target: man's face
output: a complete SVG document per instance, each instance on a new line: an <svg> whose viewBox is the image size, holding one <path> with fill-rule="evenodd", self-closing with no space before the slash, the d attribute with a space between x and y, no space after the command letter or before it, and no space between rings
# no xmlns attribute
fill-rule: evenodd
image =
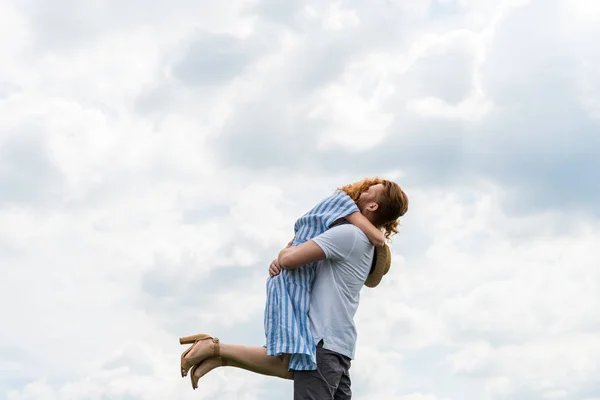
<svg viewBox="0 0 600 400"><path fill-rule="evenodd" d="M368 208L368 206L374 204L372 203L378 204L380 198L384 191L384 187L383 184L375 184L377 185L370 186L365 192L361 193L357 203L360 211L363 212Z"/></svg>

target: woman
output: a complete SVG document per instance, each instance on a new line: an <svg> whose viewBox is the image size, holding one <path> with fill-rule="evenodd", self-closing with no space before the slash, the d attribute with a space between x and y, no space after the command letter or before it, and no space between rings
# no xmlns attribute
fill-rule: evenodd
<svg viewBox="0 0 600 400"><path fill-rule="evenodd" d="M181 338L180 344L193 344L181 356L181 372L184 377L192 367L191 379L195 390L199 378L216 367L226 365L234 366L262 374L292 379L293 375L292 370L316 370L316 345L309 329L308 310L310 292L315 275L316 263L293 270L283 270L279 275L279 269L275 260L271 266L271 276L267 281L267 304L265 310L265 331L267 342L266 347L252 347L222 344L217 339L204 334ZM313 238L338 223L346 221L359 227L374 245L385 246L384 239L397 232L398 218L407 211L407 198L398 185L390 181L374 178L364 180L342 187L331 196L323 200L295 223L295 237L289 245L296 246ZM376 227L362 214L357 204L361 199L374 193L374 187L381 190L378 213L387 216L385 221Z"/></svg>

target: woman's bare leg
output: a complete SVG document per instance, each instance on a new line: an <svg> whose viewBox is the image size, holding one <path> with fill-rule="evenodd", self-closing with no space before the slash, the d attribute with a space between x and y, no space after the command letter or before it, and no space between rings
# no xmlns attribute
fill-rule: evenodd
<svg viewBox="0 0 600 400"><path fill-rule="evenodd" d="M206 340L197 342L185 357L189 364L198 364L202 361L216 356L215 351L215 345L219 346L220 357L224 358L227 362L240 368L264 375L275 376L291 379L287 370L289 363L289 357L284 357L268 356L264 347L246 346L241 345L227 344L219 341L217 345L215 342Z"/></svg>
<svg viewBox="0 0 600 400"><path fill-rule="evenodd" d="M288 370L290 355L286 354L279 356L268 356L264 347L258 347L228 344L220 342L220 355L227 366L235 367L263 375L279 377L285 379L293 379L293 372ZM212 357L201 362L194 371L194 387L196 387L198 380L207 373L223 364L217 357Z"/></svg>
<svg viewBox="0 0 600 400"><path fill-rule="evenodd" d="M279 356L268 356L265 347L247 346L221 343L220 346L221 357L225 358L228 365L236 367L260 374L265 375L278 377L286 379L293 379L293 373L288 370L290 355L286 354Z"/></svg>

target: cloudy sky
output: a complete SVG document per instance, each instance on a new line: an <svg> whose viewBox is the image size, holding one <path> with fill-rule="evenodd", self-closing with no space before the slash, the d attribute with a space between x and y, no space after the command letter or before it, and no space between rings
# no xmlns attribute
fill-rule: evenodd
<svg viewBox="0 0 600 400"><path fill-rule="evenodd" d="M265 342L262 321L268 264L293 235L294 220L337 187L375 174L398 181L408 194L411 204L393 244L393 269L376 290L365 289L358 315L359 343L352 371L355 399L426 400L600 400L600 187L597 176L600 168L600 5L596 0L397 0L349 1L205 0L7 0L0 2L0 310L0 399L43 400L291 399L292 383L225 368L205 376L196 392L179 375L179 336L205 331L229 342L260 346Z"/></svg>

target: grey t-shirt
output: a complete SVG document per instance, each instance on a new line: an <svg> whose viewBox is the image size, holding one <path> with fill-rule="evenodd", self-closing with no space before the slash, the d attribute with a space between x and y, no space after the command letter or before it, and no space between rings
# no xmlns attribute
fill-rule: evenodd
<svg viewBox="0 0 600 400"><path fill-rule="evenodd" d="M326 259L319 263L311 295L309 317L312 332L316 343L323 339L323 348L341 354L353 359L357 336L354 319L359 304L360 292L370 271L374 253L374 247L363 232L355 226L350 224L344 224L332 228L312 239L325 253Z"/></svg>

